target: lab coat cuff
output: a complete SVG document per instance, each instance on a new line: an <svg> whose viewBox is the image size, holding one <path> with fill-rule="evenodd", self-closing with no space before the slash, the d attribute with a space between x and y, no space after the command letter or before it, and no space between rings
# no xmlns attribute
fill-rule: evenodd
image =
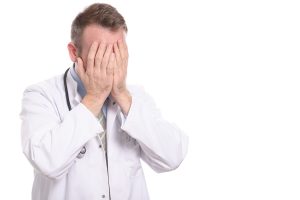
<svg viewBox="0 0 300 200"><path fill-rule="evenodd" d="M80 103L77 107L82 111L80 111L81 117L81 124L85 124L89 127L87 127L87 132L88 132L93 136L95 136L100 133L104 131L103 128L100 123L98 119L94 115L84 104Z"/></svg>
<svg viewBox="0 0 300 200"><path fill-rule="evenodd" d="M131 106L129 110L127 115L124 115L121 111L120 113L121 129L126 132L131 129L132 125L133 125L134 128L134 124L138 123L138 121L136 117L136 113L138 113L139 107L138 102L135 97L136 96L132 96L132 101Z"/></svg>

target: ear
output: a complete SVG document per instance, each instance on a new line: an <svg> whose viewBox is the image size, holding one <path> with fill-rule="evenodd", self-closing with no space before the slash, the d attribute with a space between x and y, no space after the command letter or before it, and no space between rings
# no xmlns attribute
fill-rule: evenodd
<svg viewBox="0 0 300 200"><path fill-rule="evenodd" d="M77 56L78 54L77 49L74 43L72 42L70 42L67 47L69 52L70 60L71 58L72 62L76 62L77 60Z"/></svg>

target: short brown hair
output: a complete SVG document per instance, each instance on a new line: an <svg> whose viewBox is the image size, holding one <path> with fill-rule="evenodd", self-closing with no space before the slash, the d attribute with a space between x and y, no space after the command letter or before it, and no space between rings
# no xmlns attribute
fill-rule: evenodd
<svg viewBox="0 0 300 200"><path fill-rule="evenodd" d="M84 11L78 14L72 23L71 30L71 39L72 41L78 49L80 54L81 50L81 37L83 33L84 28L88 26L88 25L95 24L99 25L103 27L111 29L113 31L120 30L118 29L123 28L127 33L127 26L125 21L122 15L115 8L108 4L100 3L95 3L86 8Z"/></svg>

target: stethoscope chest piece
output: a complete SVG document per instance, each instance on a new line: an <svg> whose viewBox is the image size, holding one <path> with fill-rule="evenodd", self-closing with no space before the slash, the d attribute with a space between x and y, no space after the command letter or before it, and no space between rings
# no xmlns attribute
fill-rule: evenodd
<svg viewBox="0 0 300 200"><path fill-rule="evenodd" d="M86 152L86 147L83 147L80 152L77 156L78 159L82 159L80 158L84 157L84 155Z"/></svg>

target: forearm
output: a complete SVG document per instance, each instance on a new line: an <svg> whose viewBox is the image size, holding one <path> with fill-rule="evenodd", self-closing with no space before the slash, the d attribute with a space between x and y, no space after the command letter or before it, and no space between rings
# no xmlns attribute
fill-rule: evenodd
<svg viewBox="0 0 300 200"><path fill-rule="evenodd" d="M142 158L154 169L159 172L168 171L174 169L179 166L186 154L187 150L188 142L188 138L179 128L167 121L163 119L158 109L151 98L140 95L138 96L133 96L132 104L130 110L126 119L124 123L121 128L137 141L140 145L142 150Z"/></svg>
<svg viewBox="0 0 300 200"><path fill-rule="evenodd" d="M49 112L45 112L41 108L38 116L29 113L23 116L22 130L23 148L24 153L36 169L47 176L54 178L64 173L72 161L77 155L83 145L89 140L97 135L97 133L101 131L101 127L94 116L82 105L78 105L64 116L64 120L60 122L52 117L53 115Z"/></svg>

